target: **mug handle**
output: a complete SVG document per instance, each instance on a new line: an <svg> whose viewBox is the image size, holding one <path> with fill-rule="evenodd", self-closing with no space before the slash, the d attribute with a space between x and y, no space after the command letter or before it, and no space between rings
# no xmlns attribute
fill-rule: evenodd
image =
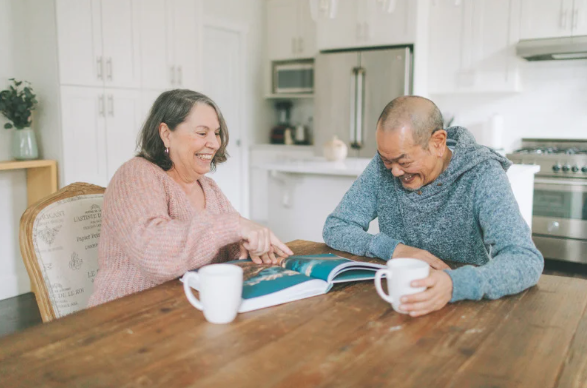
<svg viewBox="0 0 587 388"><path fill-rule="evenodd" d="M183 284L184 292L189 302L196 308L203 311L203 306L201 302L195 296L192 291L191 287L189 283L190 282L190 278L194 278L195 282L199 282L199 274L196 272L187 272L183 278Z"/></svg>
<svg viewBox="0 0 587 388"><path fill-rule="evenodd" d="M377 292L380 296L381 298L390 303L394 303L393 302L391 295L385 293L381 285L381 280L383 275L387 275L387 279L391 279L392 273L389 269L381 269L376 272L376 273L374 281Z"/></svg>

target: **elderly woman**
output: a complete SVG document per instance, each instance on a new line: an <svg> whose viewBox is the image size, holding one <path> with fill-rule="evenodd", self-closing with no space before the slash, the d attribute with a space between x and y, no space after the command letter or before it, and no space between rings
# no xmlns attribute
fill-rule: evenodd
<svg viewBox="0 0 587 388"><path fill-rule="evenodd" d="M138 156L125 163L114 175L105 193L99 249L99 271L94 284L94 292L89 301L90 307L155 286L182 275L186 271L208 264L252 256L252 261L270 263L293 254L289 248L275 237L271 231L240 216L234 209L214 181L204 175L227 159L228 130L218 106L207 96L189 90L174 90L162 93L155 102L140 135Z"/></svg>

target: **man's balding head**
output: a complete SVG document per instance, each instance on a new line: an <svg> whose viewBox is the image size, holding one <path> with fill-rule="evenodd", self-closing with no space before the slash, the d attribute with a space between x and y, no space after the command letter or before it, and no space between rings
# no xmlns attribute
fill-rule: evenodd
<svg viewBox="0 0 587 388"><path fill-rule="evenodd" d="M415 96L403 96L394 99L385 107L380 116L378 121L377 128L384 131L391 131L403 128L410 128L411 130L414 142L426 149L431 136L434 131L443 129L443 118L441 113L437 106L430 100L423 97Z"/></svg>

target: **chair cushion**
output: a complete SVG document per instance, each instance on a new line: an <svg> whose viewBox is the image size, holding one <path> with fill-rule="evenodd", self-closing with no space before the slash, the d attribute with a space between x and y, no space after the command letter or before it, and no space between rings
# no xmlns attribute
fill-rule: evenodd
<svg viewBox="0 0 587 388"><path fill-rule="evenodd" d="M93 282L98 270L98 244L101 227L101 213L103 202L103 194L93 194L66 198L51 204L43 209L35 219L33 227L33 245L38 262L56 317L61 317L87 307L88 300L93 291Z"/></svg>

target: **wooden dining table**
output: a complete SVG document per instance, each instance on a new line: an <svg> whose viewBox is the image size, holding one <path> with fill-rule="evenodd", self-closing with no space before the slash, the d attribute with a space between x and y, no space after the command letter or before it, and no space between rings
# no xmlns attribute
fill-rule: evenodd
<svg viewBox="0 0 587 388"><path fill-rule="evenodd" d="M238 315L234 322L224 325L209 324L200 312L188 303L179 280L173 280L158 286L0 339L0 387L166 387L432 387L529 387L533 388L566 387L587 387L587 280L543 275L537 286L518 294L497 300L463 301L447 305L439 311L417 318L397 313L377 295L372 281L338 284L327 294ZM365 259L333 250L322 244L298 240L288 244L296 254L333 253L358 260Z"/></svg>

